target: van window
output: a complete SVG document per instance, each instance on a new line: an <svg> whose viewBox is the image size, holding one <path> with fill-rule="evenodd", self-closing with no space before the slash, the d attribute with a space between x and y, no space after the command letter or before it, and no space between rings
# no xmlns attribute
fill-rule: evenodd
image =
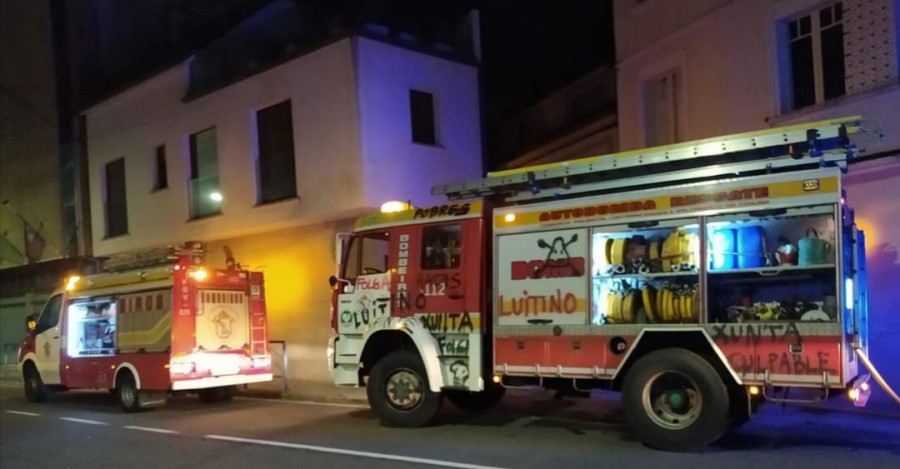
<svg viewBox="0 0 900 469"><path fill-rule="evenodd" d="M41 314L37 325L35 329L35 333L38 334L52 328L57 326L59 321L59 316L62 299L62 295L59 294L52 297L46 304Z"/></svg>
<svg viewBox="0 0 900 469"><path fill-rule="evenodd" d="M449 269L455 269L460 267L461 257L460 258L461 246L461 226L458 224L449 225L433 226L424 228L423 232L422 255L422 269L426 270Z"/></svg>
<svg viewBox="0 0 900 469"><path fill-rule="evenodd" d="M111 299L106 299L74 303L68 307L68 327L67 340L68 352L70 356L106 355L114 355L116 347L116 328L117 324L116 303Z"/></svg>

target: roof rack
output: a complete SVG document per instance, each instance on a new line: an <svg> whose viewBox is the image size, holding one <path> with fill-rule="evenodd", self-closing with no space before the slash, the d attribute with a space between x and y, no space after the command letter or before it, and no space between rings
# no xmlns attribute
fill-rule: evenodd
<svg viewBox="0 0 900 469"><path fill-rule="evenodd" d="M834 166L845 168L848 161L859 154L849 135L865 131L860 115L808 123L612 154L488 173L486 178L468 182L435 186L431 192L436 195L445 195L452 200L484 196L498 196L507 202L563 197L573 194L628 188L634 189L742 174L795 170L807 167Z"/></svg>
<svg viewBox="0 0 900 469"><path fill-rule="evenodd" d="M180 245L167 245L128 251L112 255L103 261L103 270L107 272L115 272L152 267L176 263L185 256L190 256L190 262L194 264L202 264L205 254L205 243L193 241Z"/></svg>

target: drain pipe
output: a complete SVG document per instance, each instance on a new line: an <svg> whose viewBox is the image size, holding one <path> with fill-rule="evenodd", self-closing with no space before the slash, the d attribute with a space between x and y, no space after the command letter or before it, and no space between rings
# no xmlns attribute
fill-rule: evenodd
<svg viewBox="0 0 900 469"><path fill-rule="evenodd" d="M894 402L900 405L900 398L890 387L873 365L863 351L858 345L854 345L854 350L859 358L871 375L883 390L892 398Z"/></svg>

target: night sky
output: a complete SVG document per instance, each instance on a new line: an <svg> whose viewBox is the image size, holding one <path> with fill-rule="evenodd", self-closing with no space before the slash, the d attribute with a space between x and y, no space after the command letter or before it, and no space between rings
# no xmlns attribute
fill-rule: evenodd
<svg viewBox="0 0 900 469"><path fill-rule="evenodd" d="M614 63L613 31L611 1L607 0L568 0L552 2L521 2L509 0L484 2L482 10L482 29L484 94L489 114L495 118L501 118L509 113L518 111L545 95L561 87L600 65Z"/></svg>

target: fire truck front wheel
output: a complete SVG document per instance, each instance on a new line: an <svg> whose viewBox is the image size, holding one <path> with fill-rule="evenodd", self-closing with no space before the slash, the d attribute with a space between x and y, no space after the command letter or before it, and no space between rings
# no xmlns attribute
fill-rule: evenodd
<svg viewBox="0 0 900 469"><path fill-rule="evenodd" d="M120 406L125 412L137 412L141 410L140 399L140 393L136 385L135 379L131 373L123 370L119 375L116 381L116 392Z"/></svg>
<svg viewBox="0 0 900 469"><path fill-rule="evenodd" d="M375 363L370 374L367 385L367 394L370 405L383 423L390 426L414 428L428 425L439 411L442 401L442 393L430 391L425 367L420 358L415 352L403 350L390 353Z"/></svg>
<svg viewBox="0 0 900 469"><path fill-rule="evenodd" d="M41 378L39 373L34 365L29 362L25 365L23 373L24 387L25 394L28 401L36 403L46 401L47 397L48 391Z"/></svg>
<svg viewBox="0 0 900 469"><path fill-rule="evenodd" d="M698 354L684 349L665 349L652 352L638 360L628 372L623 383L622 396L626 420L633 432L648 446L667 451L686 451L701 447L718 439L729 426L729 394L726 385L711 364Z"/></svg>

